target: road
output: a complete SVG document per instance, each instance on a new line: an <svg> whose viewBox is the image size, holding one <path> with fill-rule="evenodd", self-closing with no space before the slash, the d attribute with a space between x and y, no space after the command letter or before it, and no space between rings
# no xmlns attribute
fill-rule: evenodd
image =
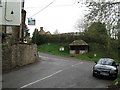
<svg viewBox="0 0 120 90"><path fill-rule="evenodd" d="M37 63L26 66L25 67L18 70L13 71L5 74L3 74L3 88L20 88L18 89L25 88L105 88L112 83L112 80L100 78L96 78L92 76L92 70L93 66L95 63L91 61L88 61L77 59L70 57L65 57L61 56L53 55L42 53L39 52L40 59Z"/></svg>

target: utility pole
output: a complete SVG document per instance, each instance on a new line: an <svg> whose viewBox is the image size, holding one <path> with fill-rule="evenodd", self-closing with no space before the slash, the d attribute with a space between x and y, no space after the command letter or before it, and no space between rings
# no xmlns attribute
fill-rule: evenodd
<svg viewBox="0 0 120 90"><path fill-rule="evenodd" d="M24 9L24 2L23 0L22 11L21 9L22 16L21 14L21 19L20 32L19 34L20 42L24 42L24 36L25 24L26 12Z"/></svg>

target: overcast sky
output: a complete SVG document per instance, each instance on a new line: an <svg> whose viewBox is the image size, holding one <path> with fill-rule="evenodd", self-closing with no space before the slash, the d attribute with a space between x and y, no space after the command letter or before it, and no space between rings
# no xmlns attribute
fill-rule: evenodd
<svg viewBox="0 0 120 90"><path fill-rule="evenodd" d="M50 31L52 33L57 29L60 33L73 32L77 32L79 31L74 28L74 27L78 19L82 19L81 20L84 18L85 8L86 7L80 7L80 5L78 5L77 0L25 0L25 10L27 11L26 22L27 24L27 18L31 17L32 16L33 16L32 19L33 17L36 21L36 25L34 26L28 26L30 30L31 36L35 28L39 28L38 29L43 26L45 31ZM51 5L43 10L42 9L51 3L52 1L53 3ZM34 16L33 15L36 13L40 11L41 9L42 11Z"/></svg>

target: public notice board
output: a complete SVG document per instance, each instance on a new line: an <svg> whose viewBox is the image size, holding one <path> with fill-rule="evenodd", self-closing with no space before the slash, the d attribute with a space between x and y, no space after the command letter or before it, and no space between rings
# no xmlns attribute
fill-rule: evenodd
<svg viewBox="0 0 120 90"><path fill-rule="evenodd" d="M28 19L28 25L35 25L35 19L29 18Z"/></svg>

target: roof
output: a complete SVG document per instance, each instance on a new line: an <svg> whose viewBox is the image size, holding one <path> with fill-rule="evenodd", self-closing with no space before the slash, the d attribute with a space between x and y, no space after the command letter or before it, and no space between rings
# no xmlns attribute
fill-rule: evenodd
<svg viewBox="0 0 120 90"><path fill-rule="evenodd" d="M50 31L47 31L46 34L51 34Z"/></svg>
<svg viewBox="0 0 120 90"><path fill-rule="evenodd" d="M41 30L39 31L40 35L44 35L45 33L45 31L43 30Z"/></svg>
<svg viewBox="0 0 120 90"><path fill-rule="evenodd" d="M69 43L70 46L79 45L88 45L85 41L81 40L74 40L70 45Z"/></svg>

